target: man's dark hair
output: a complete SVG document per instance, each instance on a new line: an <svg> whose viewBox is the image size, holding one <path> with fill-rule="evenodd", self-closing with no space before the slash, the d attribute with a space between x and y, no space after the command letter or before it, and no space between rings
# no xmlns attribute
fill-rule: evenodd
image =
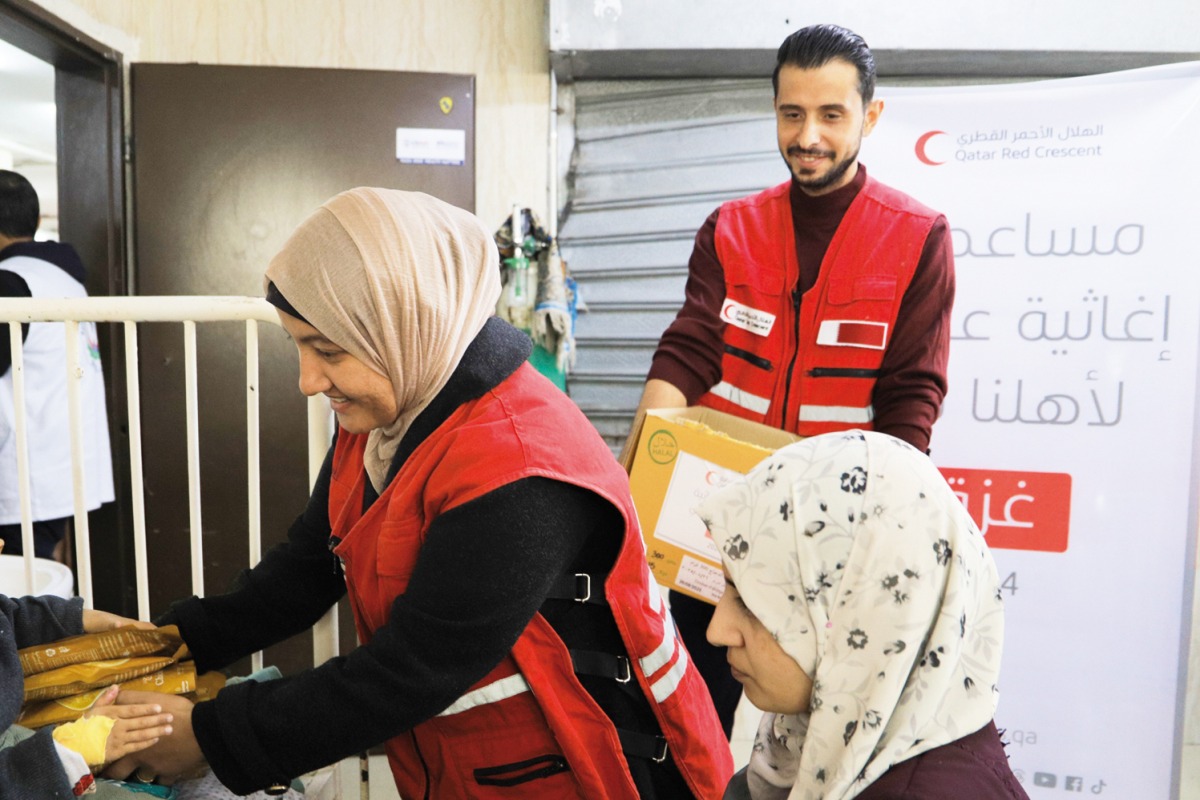
<svg viewBox="0 0 1200 800"><path fill-rule="evenodd" d="M844 60L856 68L859 76L859 92L865 107L873 99L876 77L876 67L873 55L861 36L845 28L830 24L820 24L806 27L788 35L777 51L777 63L772 79L775 96L778 96L780 71L783 66L788 65L804 69L817 69L835 59Z"/></svg>
<svg viewBox="0 0 1200 800"><path fill-rule="evenodd" d="M40 213L39 201L36 191L26 178L19 174L8 170L0 170L0 234L10 238L32 238L37 231Z"/></svg>

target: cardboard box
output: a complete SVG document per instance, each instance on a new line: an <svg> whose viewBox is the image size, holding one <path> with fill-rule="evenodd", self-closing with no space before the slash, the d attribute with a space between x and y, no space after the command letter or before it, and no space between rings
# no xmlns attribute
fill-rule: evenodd
<svg viewBox="0 0 1200 800"><path fill-rule="evenodd" d="M630 468L631 491L646 543L648 562L658 583L697 598L716 603L725 585L718 551L694 509L710 492L749 470L770 453L802 437L703 407L648 410L641 424Z"/></svg>

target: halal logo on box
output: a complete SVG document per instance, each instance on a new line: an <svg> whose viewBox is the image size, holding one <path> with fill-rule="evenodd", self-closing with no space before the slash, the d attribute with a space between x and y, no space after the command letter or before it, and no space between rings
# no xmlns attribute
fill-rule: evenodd
<svg viewBox="0 0 1200 800"><path fill-rule="evenodd" d="M649 438L647 444L647 452L652 461L658 464L668 464L674 461L678 454L678 445L674 436L668 430L660 430L653 433Z"/></svg>

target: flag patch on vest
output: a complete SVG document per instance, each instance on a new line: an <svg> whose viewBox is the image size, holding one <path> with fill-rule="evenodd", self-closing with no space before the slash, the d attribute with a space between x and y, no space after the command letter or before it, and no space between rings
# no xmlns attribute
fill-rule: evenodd
<svg viewBox="0 0 1200 800"><path fill-rule="evenodd" d="M817 345L858 347L881 350L886 348L888 323L847 320L823 320L820 325L817 337Z"/></svg>
<svg viewBox="0 0 1200 800"><path fill-rule="evenodd" d="M730 299L726 299L720 313L721 319L727 323L743 329L760 336L768 336L776 320L776 315L747 306Z"/></svg>

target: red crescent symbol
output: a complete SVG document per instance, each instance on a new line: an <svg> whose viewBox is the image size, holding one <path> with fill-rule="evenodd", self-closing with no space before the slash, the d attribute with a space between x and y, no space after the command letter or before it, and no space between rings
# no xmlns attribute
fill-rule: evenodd
<svg viewBox="0 0 1200 800"><path fill-rule="evenodd" d="M915 153L918 159L923 163L931 166L944 164L944 161L937 161L930 158L925 151L926 146L931 139L938 135L944 135L945 131L935 130L923 134L917 141L915 147Z"/></svg>

